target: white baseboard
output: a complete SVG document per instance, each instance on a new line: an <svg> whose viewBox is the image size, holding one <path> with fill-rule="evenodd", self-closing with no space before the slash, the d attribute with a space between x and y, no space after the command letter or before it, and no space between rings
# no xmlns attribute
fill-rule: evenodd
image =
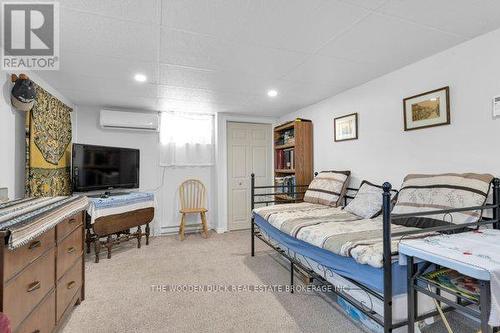
<svg viewBox="0 0 500 333"><path fill-rule="evenodd" d="M224 233L228 231L226 228L216 228L215 231L219 234L220 234Z"/></svg>
<svg viewBox="0 0 500 333"><path fill-rule="evenodd" d="M178 234L179 232L179 226L167 226L165 227L160 227L159 230L160 228L158 235L165 235ZM201 225L186 225L185 233L198 233L202 231L202 229ZM213 230L215 229L210 226L209 225L209 230ZM216 231L216 232L220 233L217 231Z"/></svg>

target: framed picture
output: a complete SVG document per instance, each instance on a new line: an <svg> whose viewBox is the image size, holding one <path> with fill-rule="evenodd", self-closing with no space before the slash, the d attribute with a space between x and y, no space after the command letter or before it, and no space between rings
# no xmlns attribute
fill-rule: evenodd
<svg viewBox="0 0 500 333"><path fill-rule="evenodd" d="M356 113L351 114L335 118L334 119L334 140L335 142L358 139L358 114Z"/></svg>
<svg viewBox="0 0 500 333"><path fill-rule="evenodd" d="M450 114L449 91L449 87L445 87L438 89L403 99L404 109L404 128L406 131L444 125L450 124Z"/></svg>

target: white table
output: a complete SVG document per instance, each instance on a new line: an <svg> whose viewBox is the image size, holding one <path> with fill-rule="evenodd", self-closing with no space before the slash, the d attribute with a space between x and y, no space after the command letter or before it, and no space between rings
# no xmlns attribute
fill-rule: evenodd
<svg viewBox="0 0 500 333"><path fill-rule="evenodd" d="M476 245L472 253L470 242L483 243L487 252L489 241L494 248L500 243L500 230L493 230L489 229L479 232L468 232L451 235L442 235L432 236L421 239L402 240L399 246L399 251L402 261L407 263L408 281L408 332L414 332L415 317L418 312L418 306L416 293L421 292L457 310L480 319L482 332L490 332L491 328L488 324L491 308L490 271L481 265L484 255ZM469 307L470 302L465 302L461 294L456 294L457 302L442 296L438 285L433 285L422 279L421 275L426 271L421 267L429 267L431 264L452 269L464 275L478 280L480 288L479 311ZM431 285L437 291L430 291L421 284ZM446 293L453 293L446 289Z"/></svg>

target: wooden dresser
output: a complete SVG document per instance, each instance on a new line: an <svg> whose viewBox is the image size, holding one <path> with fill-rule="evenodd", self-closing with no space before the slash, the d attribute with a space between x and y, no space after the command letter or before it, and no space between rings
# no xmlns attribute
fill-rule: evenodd
<svg viewBox="0 0 500 333"><path fill-rule="evenodd" d="M0 273L3 278L0 290L1 311L7 315L11 324L12 332L43 333L55 331L73 309L77 305L84 299L84 259L83 255L84 241L84 220L85 212L81 211L66 219L27 244L14 250L9 250L4 243L0 244Z"/></svg>

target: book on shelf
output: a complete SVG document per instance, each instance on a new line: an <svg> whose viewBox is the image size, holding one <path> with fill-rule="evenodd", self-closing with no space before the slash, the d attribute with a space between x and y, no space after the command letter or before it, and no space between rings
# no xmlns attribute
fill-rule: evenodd
<svg viewBox="0 0 500 333"><path fill-rule="evenodd" d="M292 193L295 192L296 179L295 176L286 176L282 177L275 177L275 185L279 187L276 188L276 193L280 193L281 194L286 195L294 199L296 198L296 195Z"/></svg>
<svg viewBox="0 0 500 333"><path fill-rule="evenodd" d="M293 148L290 148L286 149L282 149L277 151L276 154L276 169L294 169L295 165L294 164L294 150Z"/></svg>
<svg viewBox="0 0 500 333"><path fill-rule="evenodd" d="M276 152L276 169L281 169L283 165L283 162L284 156L281 149Z"/></svg>
<svg viewBox="0 0 500 333"><path fill-rule="evenodd" d="M456 271L448 268L442 268L435 271L424 274L422 276L424 279L434 283L439 286L444 290L448 289L449 290L461 295L464 297L477 302L479 299L480 289L478 281L476 279L463 275Z"/></svg>
<svg viewBox="0 0 500 333"><path fill-rule="evenodd" d="M279 145L292 144L295 142L294 129L292 128L293 129L288 129L282 132L281 132L279 137L276 141L276 145Z"/></svg>

